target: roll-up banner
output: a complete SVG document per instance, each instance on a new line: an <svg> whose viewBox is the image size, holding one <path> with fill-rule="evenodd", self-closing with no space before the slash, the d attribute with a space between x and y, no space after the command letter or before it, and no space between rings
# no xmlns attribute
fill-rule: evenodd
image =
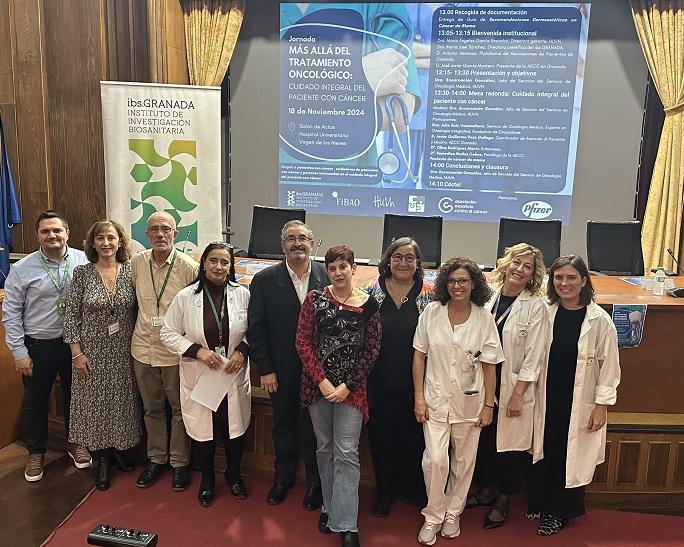
<svg viewBox="0 0 684 547"><path fill-rule="evenodd" d="M150 247L145 233L147 220L155 211L166 211L175 218L179 233L175 246L188 252L201 251L208 242L222 240L221 176L220 87L211 87L102 81L101 85L107 214L111 218L120 222L130 234L134 251Z"/></svg>

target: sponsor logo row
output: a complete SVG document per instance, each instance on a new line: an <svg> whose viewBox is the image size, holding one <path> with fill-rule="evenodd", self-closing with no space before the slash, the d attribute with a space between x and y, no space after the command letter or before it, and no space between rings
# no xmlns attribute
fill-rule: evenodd
<svg viewBox="0 0 684 547"><path fill-rule="evenodd" d="M472 212L477 206L477 200L471 199L461 199L450 196L444 196L439 199L437 206L441 213L446 214ZM553 207L547 202L540 200L534 200L524 203L521 207L522 216L532 219L541 219L548 218L553 212ZM399 200L395 197L386 195L374 195L369 202L375 209L396 210L401 209ZM341 196L336 190L330 194L338 208L360 208L365 200L358 197L349 197ZM407 213L424 213L426 209L426 195L408 195L406 209ZM309 202L312 195L300 196L298 191L288 190L286 203L289 208L303 205L302 196ZM320 199L323 195L314 196Z"/></svg>

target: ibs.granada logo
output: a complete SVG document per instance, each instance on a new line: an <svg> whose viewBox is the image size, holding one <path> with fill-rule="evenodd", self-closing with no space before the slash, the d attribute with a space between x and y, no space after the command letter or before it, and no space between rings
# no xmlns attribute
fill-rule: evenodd
<svg viewBox="0 0 684 547"><path fill-rule="evenodd" d="M543 201L538 201L536 200L528 202L523 205L521 210L523 215L531 219L543 219L551 215L553 209L551 205Z"/></svg>

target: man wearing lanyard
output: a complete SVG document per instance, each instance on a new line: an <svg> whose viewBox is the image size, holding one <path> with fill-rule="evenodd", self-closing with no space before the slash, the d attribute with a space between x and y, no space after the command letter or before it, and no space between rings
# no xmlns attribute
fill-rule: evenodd
<svg viewBox="0 0 684 547"><path fill-rule="evenodd" d="M6 342L13 354L16 370L21 374L24 386L23 425L28 457L24 478L30 482L39 481L43 476L44 455L47 448L48 416L48 402L54 381L59 373L62 392L65 434L68 440L72 371L72 362L69 347L63 340L63 319L74 266L89 263L84 252L67 247L69 232L67 222L54 211L48 210L39 215L36 222L37 236L40 248L11 266L5 285L5 297L3 303L3 320L6 331ZM77 468L89 468L92 461L90 455L84 447L70 443L67 450Z"/></svg>
<svg viewBox="0 0 684 547"><path fill-rule="evenodd" d="M260 271L254 277L250 286L247 340L250 347L250 359L258 368L262 387L270 394L273 416L273 438L275 450L275 481L267 496L267 503L273 505L283 502L294 483L297 463L301 456L304 462L307 485L303 505L308 510L315 510L323 503L315 452L316 442L308 409L300 411L301 362L295 348L295 339L300 309L308 291L321 288L330 283L324 265L311 261L310 256L313 249L313 233L306 224L296 220L285 224L281 233L281 246L286 258L283 262Z"/></svg>
<svg viewBox="0 0 684 547"><path fill-rule="evenodd" d="M147 453L150 463L137 479L137 486L143 488L151 486L166 469L169 462L173 469L172 488L176 491L185 490L189 485L190 442L183 423L180 404L179 360L177 355L164 347L160 339L160 331L166 311L176 294L196 278L198 270L198 264L188 256L174 248L173 243L178 233L172 216L164 212L156 212L148 218L146 234L153 248L136 254L131 261L132 280L135 286L138 304L138 315L131 343L131 348L138 387L142 397L144 408L144 421L147 433ZM172 411L170 441L167 430L166 403L167 399Z"/></svg>

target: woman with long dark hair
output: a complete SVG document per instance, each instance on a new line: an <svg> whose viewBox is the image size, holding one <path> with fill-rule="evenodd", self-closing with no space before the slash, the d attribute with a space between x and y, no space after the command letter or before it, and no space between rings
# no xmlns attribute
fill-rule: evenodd
<svg viewBox="0 0 684 547"><path fill-rule="evenodd" d="M217 437L223 441L228 465L225 478L232 496L241 499L247 498L247 490L240 473L244 434L250 422L251 410L249 367L247 357L249 348L245 340L249 291L235 282L232 246L221 242L208 244L202 253L197 280L177 294L167 312L161 332L161 340L169 349L178 353L180 357L181 410L188 435L192 438L202 475L198 496L201 506L210 506L214 498L214 456ZM200 378L207 374L213 374L216 382L225 382L228 392L215 410L192 399L191 395Z"/></svg>

